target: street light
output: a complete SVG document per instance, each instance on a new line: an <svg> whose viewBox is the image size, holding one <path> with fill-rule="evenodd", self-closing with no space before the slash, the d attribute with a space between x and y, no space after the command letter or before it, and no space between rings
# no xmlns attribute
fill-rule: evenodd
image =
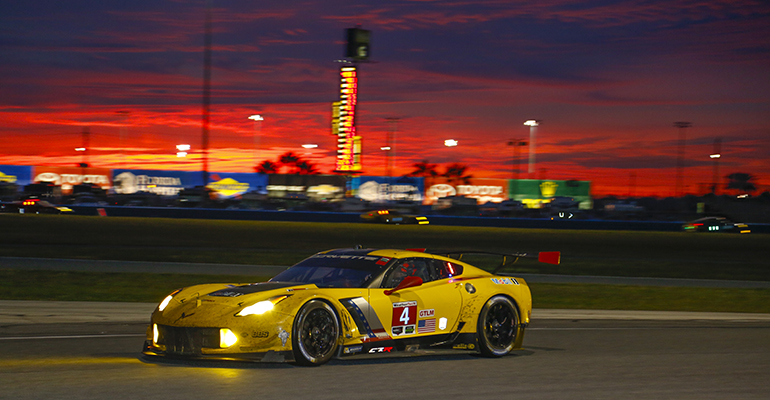
<svg viewBox="0 0 770 400"><path fill-rule="evenodd" d="M520 161L518 153L519 152L518 148L521 146L526 146L527 142L522 139L510 139L507 143L508 146L513 146L514 150L513 170L513 174L512 178L518 180L519 178Z"/></svg>
<svg viewBox="0 0 770 400"><path fill-rule="evenodd" d="M180 144L176 146L177 151L176 155L178 156L176 157L185 157L188 155L188 151L192 148L189 144Z"/></svg>
<svg viewBox="0 0 770 400"><path fill-rule="evenodd" d="M259 164L259 144L261 133L262 121L265 119L260 115L256 114L248 117L248 119L254 121L254 160L255 166Z"/></svg>
<svg viewBox="0 0 770 400"><path fill-rule="evenodd" d="M531 119L524 122L524 125L530 127L529 153L529 158L528 173L530 178L534 178L535 168L535 152L536 148L535 146L536 142L535 140L537 132L537 128L542 121L538 120Z"/></svg>
<svg viewBox="0 0 770 400"><path fill-rule="evenodd" d="M685 152L686 138L686 129L692 126L692 122L676 122L672 125L679 129L678 150L675 196L679 196L684 194L684 180L683 176Z"/></svg>
<svg viewBox="0 0 770 400"><path fill-rule="evenodd" d="M710 154L710 158L714 160L714 169L713 176L712 191L715 196L718 191L719 164L719 161L721 157L721 138L715 138L713 146L714 146L712 154Z"/></svg>

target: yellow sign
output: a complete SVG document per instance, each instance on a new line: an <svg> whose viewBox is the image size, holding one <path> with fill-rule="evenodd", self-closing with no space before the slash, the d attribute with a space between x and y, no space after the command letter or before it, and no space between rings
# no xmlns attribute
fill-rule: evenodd
<svg viewBox="0 0 770 400"><path fill-rule="evenodd" d="M11 175L7 175L1 172L0 173L0 182L4 182L13 183L17 181L17 176Z"/></svg>
<svg viewBox="0 0 770 400"><path fill-rule="evenodd" d="M554 196L559 185L556 183L552 181L545 181L540 184L541 193L544 198L549 198L554 197Z"/></svg>
<svg viewBox="0 0 770 400"><path fill-rule="evenodd" d="M249 184L239 182L234 179L230 178L226 178L216 182L210 183L207 187L215 191L219 195L223 197L229 197L247 192L249 189Z"/></svg>
<svg viewBox="0 0 770 400"><path fill-rule="evenodd" d="M350 66L341 67L340 77L341 81L340 86L340 101L333 103L332 121L333 125L332 129L332 133L336 133L338 137L338 145L336 165L335 170L339 172L358 172L362 170L361 160L360 156L361 152L361 137L357 136L355 120L355 114L357 102L357 74L356 67Z"/></svg>

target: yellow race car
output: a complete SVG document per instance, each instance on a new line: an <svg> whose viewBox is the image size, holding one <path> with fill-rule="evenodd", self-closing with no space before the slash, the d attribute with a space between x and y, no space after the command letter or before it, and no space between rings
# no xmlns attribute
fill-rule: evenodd
<svg viewBox="0 0 770 400"><path fill-rule="evenodd" d="M366 249L352 248L326 251L314 255L278 274L268 282L248 284L204 284L176 290L164 299L152 314L143 353L148 356L165 356L186 358L275 362L295 362L302 365L321 365L336 357L341 358L395 353L430 354L442 349L478 352L484 356L499 357L521 348L525 328L530 321L532 302L529 288L523 279L490 273L459 260L468 252L428 253L423 250ZM559 264L559 252L546 252L531 256L524 253L504 254L499 269L522 257L538 257L540 262Z"/></svg>

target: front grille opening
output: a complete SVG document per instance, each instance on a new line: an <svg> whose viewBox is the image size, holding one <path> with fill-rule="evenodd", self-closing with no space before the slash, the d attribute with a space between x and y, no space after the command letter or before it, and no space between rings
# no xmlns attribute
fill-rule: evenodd
<svg viewBox="0 0 770 400"><path fill-rule="evenodd" d="M159 335L158 340L158 344L165 345L167 354L192 355L200 355L203 348L218 349L220 344L219 341L220 337L219 328L205 328L175 327L162 325L158 325Z"/></svg>

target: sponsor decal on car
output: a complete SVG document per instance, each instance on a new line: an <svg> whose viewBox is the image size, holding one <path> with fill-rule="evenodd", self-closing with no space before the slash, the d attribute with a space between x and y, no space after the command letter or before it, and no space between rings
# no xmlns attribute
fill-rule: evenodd
<svg viewBox="0 0 770 400"><path fill-rule="evenodd" d="M492 282L499 285L519 285L519 282L514 278L491 278Z"/></svg>
<svg viewBox="0 0 770 400"><path fill-rule="evenodd" d="M433 317L435 313L434 309L428 309L424 310L420 310L419 313L419 318L426 318Z"/></svg>
<svg viewBox="0 0 770 400"><path fill-rule="evenodd" d="M431 333L435 332L436 326L436 321L435 317L430 319L424 320L420 320L418 323L417 332L418 334L423 333Z"/></svg>
<svg viewBox="0 0 770 400"><path fill-rule="evenodd" d="M394 347L373 347L375 348L371 348L369 351L370 354L379 353L390 353L393 348Z"/></svg>
<svg viewBox="0 0 770 400"><path fill-rule="evenodd" d="M345 354L353 354L361 352L363 350L363 346L361 345L358 345L354 346L350 346L344 347L343 352Z"/></svg>
<svg viewBox="0 0 770 400"><path fill-rule="evenodd" d="M393 303L392 325L395 336L395 327L403 327L403 334L414 334L417 317L417 301L407 301L405 302Z"/></svg>

